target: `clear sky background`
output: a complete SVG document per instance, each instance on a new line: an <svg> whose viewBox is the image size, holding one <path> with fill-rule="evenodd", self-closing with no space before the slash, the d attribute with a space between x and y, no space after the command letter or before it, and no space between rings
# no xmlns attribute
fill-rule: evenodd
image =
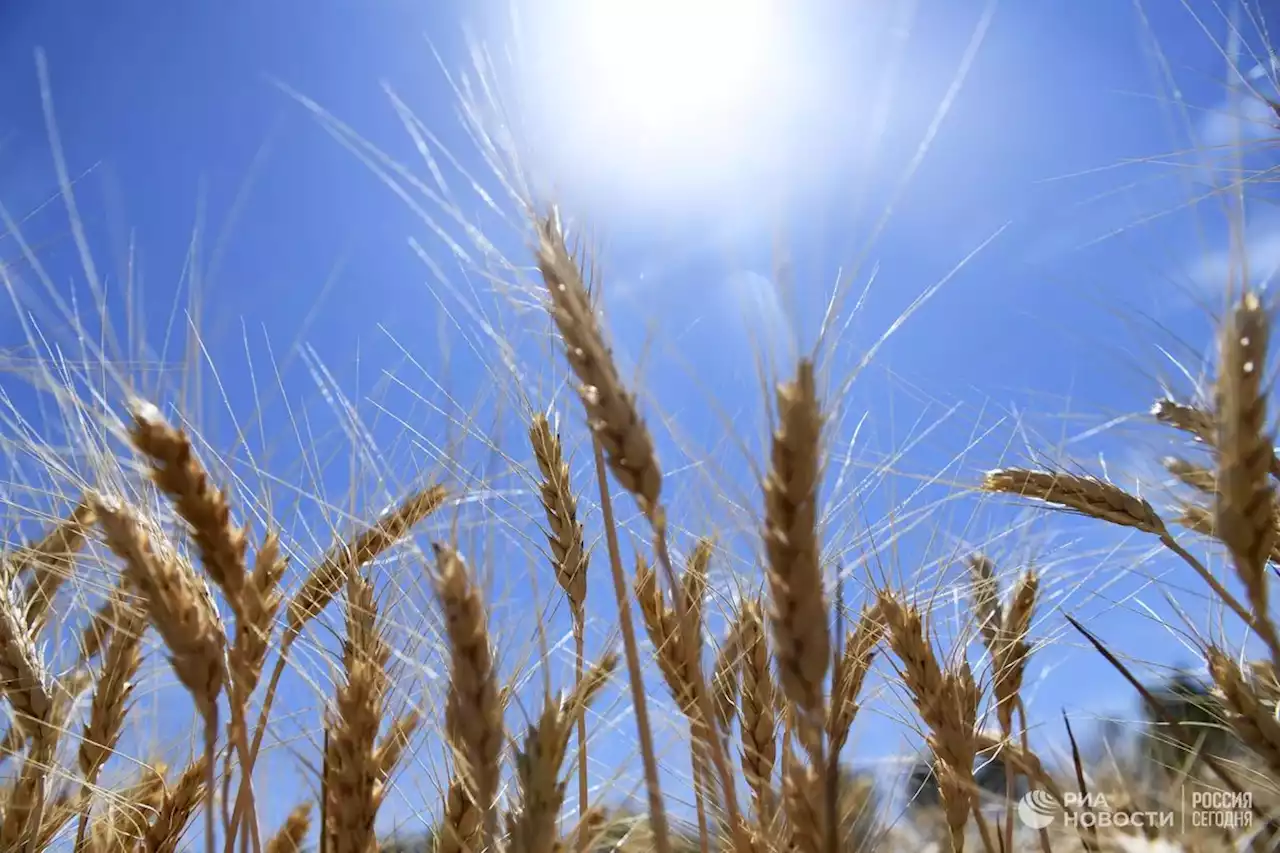
<svg viewBox="0 0 1280 853"><path fill-rule="evenodd" d="M592 484L580 417L533 301L524 226L475 133L478 121L500 152L510 138L531 191L592 231L603 273L610 328L657 431L681 550L708 528L720 533L719 593L758 583L750 540L758 499L748 459L760 459L764 425L758 358L813 347L832 291L845 292L822 355L832 416L828 542L847 572L846 597L858 602L867 574L943 591L962 576L954 557L983 546L1011 573L1031 559L1046 572L1045 649L1032 668L1031 711L1046 745L1061 741L1059 713L1133 716L1133 702L1114 674L1064 632L1058 609L1075 613L1136 659L1166 666L1194 661L1151 577L1162 576L1198 626L1213 626L1196 583L1143 540L965 495L986 468L1043 458L1072 462L1168 503L1155 461L1170 445L1139 418L1165 382L1185 393L1182 370L1203 371L1228 269L1227 222L1219 195L1243 141L1245 168L1274 166L1262 102L1229 92L1242 78L1272 96L1264 21L1241 9L1237 32L1211 3L1034 2L806 3L648 3L264 2L79 4L57 1L0 7L0 199L56 292L96 335L95 298L58 192L34 51L44 49L58 133L118 345L110 357L178 361L192 292L197 294L206 383L192 415L212 447L229 447L240 423L252 452L235 456L242 497L281 516L300 566L319 553L346 512L365 518L431 474L466 486L455 516L492 589L507 663L530 651L534 613L554 597L526 476L523 426L529 409L559 402L581 487ZM21 358L33 317L54 347L76 336L12 232L0 248L20 295L0 313L0 341ZM914 748L891 687L860 721L849 760L867 764ZM1255 280L1266 282L1280 265L1280 214L1259 187L1245 225ZM621 700L610 707L594 771L601 786L634 765L631 721ZM410 765L389 816L432 808L440 764L427 746ZM299 676L286 685L285 709L311 709L327 689L321 630ZM268 768L291 786L264 795L273 822L312 783L283 747ZM379 581L400 621L429 608L420 579L384 574ZM439 674L409 665L397 701L438 700ZM946 283L887 340L845 394L835 394L898 316L941 281ZM613 625L611 595L598 574L593 649ZM151 369L134 380L172 401L181 383ZM961 612L945 591L937 597L940 631ZM387 156L383 166L352 151L357 136ZM7 376L5 390L26 418L25 393ZM508 344L523 383L496 359ZM546 617L555 643L566 627L559 611ZM674 790L686 769L671 759Z"/></svg>

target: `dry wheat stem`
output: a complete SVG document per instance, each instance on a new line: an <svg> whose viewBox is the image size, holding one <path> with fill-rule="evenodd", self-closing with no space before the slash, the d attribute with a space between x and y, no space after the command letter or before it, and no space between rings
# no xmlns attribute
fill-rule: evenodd
<svg viewBox="0 0 1280 853"><path fill-rule="evenodd" d="M628 673L628 678L645 776L650 821L652 826L655 853L671 853L667 820L661 792L656 759L643 684L643 676L625 579L622 566L616 528L608 486L603 448L598 438L593 438L593 452L601 510L619 621Z"/></svg>

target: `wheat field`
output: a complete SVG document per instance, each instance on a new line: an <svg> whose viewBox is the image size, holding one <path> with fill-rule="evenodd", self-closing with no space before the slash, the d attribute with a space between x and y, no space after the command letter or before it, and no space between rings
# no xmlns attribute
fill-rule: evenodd
<svg viewBox="0 0 1280 853"><path fill-rule="evenodd" d="M756 340L756 363L735 365L755 404L721 408L679 336L687 317L667 316L656 331L695 390L664 401L618 336L610 257L594 227L534 174L490 45L449 78L462 125L487 175L470 174L390 87L391 108L434 184L303 92L282 83L279 96L434 235L461 234L440 256L409 238L440 296L442 325L391 339L388 363L337 372L305 340L280 351L241 328L241 364L215 359L205 313L217 287L169 304L163 344L143 327L140 289L100 272L58 128L56 69L37 56L42 115L84 293L59 281L6 207L0 268L20 342L0 362L0 488L7 526L0 566L0 851L300 853L606 853L853 853L857 851L1269 851L1280 843L1280 621L1269 587L1280 570L1280 459L1274 445L1272 292L1250 271L1245 192L1274 181L1274 167L1238 173L1212 194L1232 232L1233 273L1208 307L1203 360L1164 348L1180 386L1143 374L1144 394L1078 432L1118 434L1143 478L1057 444L1027 417L989 418L982 406L964 440L916 466L909 452L960 407L912 429L884 456L858 456L867 422L893 434L894 406L867 407L851 391L895 332L941 288L949 272L872 335L848 331L875 274L788 292L782 279L807 273L774 246L779 302L803 292L817 323L787 346ZM1063 665L1067 653L1122 689L1137 714L1105 726L1036 698L1087 690ZM1102 625L1116 607L1144 614L1152 631L1193 659L1186 675L1171 674ZM1260 146L1280 151L1280 106L1271 106ZM452 375L454 358L477 363L474 383ZM1141 595L1110 592L1124 578L1139 578Z"/></svg>

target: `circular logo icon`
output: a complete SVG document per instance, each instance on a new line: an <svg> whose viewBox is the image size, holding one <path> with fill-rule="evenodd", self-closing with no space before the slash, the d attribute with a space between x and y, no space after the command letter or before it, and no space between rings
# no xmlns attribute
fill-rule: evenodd
<svg viewBox="0 0 1280 853"><path fill-rule="evenodd" d="M1047 791L1032 789L1020 799L1017 809L1019 817L1023 824L1035 830L1045 829L1053 823L1058 811L1058 807L1052 796Z"/></svg>

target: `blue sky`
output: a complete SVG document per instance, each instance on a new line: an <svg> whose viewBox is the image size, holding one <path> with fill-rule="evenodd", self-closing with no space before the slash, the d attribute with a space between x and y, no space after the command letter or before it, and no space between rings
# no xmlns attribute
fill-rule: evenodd
<svg viewBox="0 0 1280 853"><path fill-rule="evenodd" d="M526 480L523 423L528 407L559 401L583 489L591 482L579 416L528 295L532 279L494 258L527 266L526 235L461 115L460 88L480 93L474 62L484 54L531 187L593 230L601 250L611 330L654 423L682 536L722 530L722 567L751 578L751 515L758 502L746 458L760 459L764 425L756 353L813 346L828 296L843 272L850 293L823 361L834 389L917 296L947 281L883 347L834 409L830 543L858 580L875 530L882 575L941 588L958 578L954 555L985 545L1011 570L1028 558L1045 567L1052 604L1091 618L1098 631L1138 658L1169 665L1191 659L1133 598L1167 616L1168 604L1143 581L1165 571L1187 591L1183 606L1203 617L1197 586L1140 540L963 496L985 468L1041 455L1069 458L1127 484L1150 477L1161 439L1132 422L1095 434L1094 427L1144 411L1164 380L1186 388L1166 352L1197 371L1221 297L1227 228L1220 201L1189 205L1221 181L1232 139L1249 138L1248 165L1269 162L1257 145L1259 104L1228 101L1228 22L1208 3L1136 5L1097 0L1030 3L806 4L788 16L715 22L716 2L665 28L560 0L545 4L278 2L208 4L9 4L0 17L0 198L63 300L75 296L92 330L91 289L58 193L34 52L45 50L57 127L113 327L124 340L111 356L179 359L193 288L208 362L196 420L210 445L227 447L248 422L250 454L236 456L241 492L287 516L299 564L320 551L344 511L366 518L409 486L438 473L468 488L461 528L492 586L509 661L529 650L531 601L554 599ZM1062 706L1093 714L1133 709L1119 683L1048 614L1043 664L1056 670L1034 693L1033 716L1053 727ZM23 312L64 345L71 330L11 234L0 243L22 295L0 315L4 346L24 343ZM1280 213L1262 200L1247 207L1253 270L1264 280L1280 265ZM411 205L349 149L354 133L408 169L435 197L395 178ZM868 716L858 760L887 756L910 745L899 722ZM614 737L600 746L599 782L630 756L629 718L615 706ZM424 787L390 809L400 816L434 800L429 749L409 771ZM420 578L384 579L408 611L427 608ZM512 345L528 394L492 362L496 339ZM888 548L883 542L894 507L904 526L936 501L935 511ZM317 693L300 678L287 689L286 706L314 707ZM334 398L354 405L370 441L355 442ZM771 286L781 234L793 287ZM137 382L171 400L179 385L150 372ZM494 246L487 259L460 222L472 222ZM417 152L408 114L418 119L431 163ZM611 597L601 576L591 595L609 615ZM1247 49L1265 41L1243 16ZM377 444L359 469L353 443ZM273 820L292 804L285 796L267 803ZM302 778L283 749L278 772ZM611 620L602 616L592 644L604 642ZM429 676L399 685L407 700L414 692ZM256 420L254 399L272 398Z"/></svg>

